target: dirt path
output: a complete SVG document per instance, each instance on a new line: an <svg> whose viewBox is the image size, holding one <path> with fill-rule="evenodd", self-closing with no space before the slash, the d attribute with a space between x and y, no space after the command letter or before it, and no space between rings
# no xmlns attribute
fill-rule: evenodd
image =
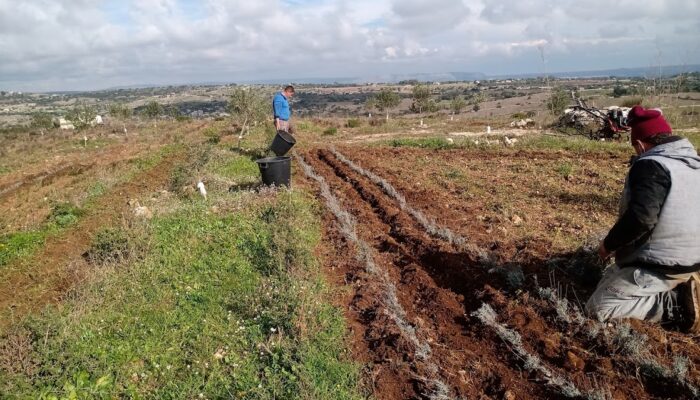
<svg viewBox="0 0 700 400"><path fill-rule="evenodd" d="M26 176L21 180L4 184L0 184L0 199L22 188L30 185L39 182L43 185L45 181L69 174L77 174L81 173L85 170L90 168L95 164L63 164L51 170L43 171L43 172Z"/></svg>
<svg viewBox="0 0 700 400"><path fill-rule="evenodd" d="M83 173L94 167L113 165L133 159L148 148L148 143L136 143L128 142L107 147L94 154L73 153L47 160L43 163L38 163L0 177L0 199L13 194L18 190L25 189L35 184L47 185L56 179L68 175L74 175Z"/></svg>
<svg viewBox="0 0 700 400"><path fill-rule="evenodd" d="M58 237L51 237L37 254L29 259L6 266L0 273L0 328L29 313L39 310L47 304L57 302L82 279L84 268L88 267L82 256L88 248L95 233L103 228L117 224L124 214L131 212L126 202L131 198L136 199L166 186L170 178L172 170L185 159L185 150L181 150L167 156L156 166L138 174L129 181L116 186L106 194L97 199L89 214L85 216L75 225Z"/></svg>
<svg viewBox="0 0 700 400"><path fill-rule="evenodd" d="M537 285L529 281L518 291L508 290L508 272L518 265L483 265L471 253L458 250L444 241L427 234L421 225L369 179L354 171L328 151L323 149L306 152L304 158L317 174L323 177L344 208L356 218L358 237L370 245L374 263L388 275L405 316L405 321L418 339L412 341L391 317L392 311L385 299L387 288L369 273L358 257L358 247L339 231L332 217L326 215L325 238L325 258L331 278L338 284L352 288L344 300L353 335L355 356L369 366L368 378L377 399L446 398L437 392L431 382L444 382L449 398L496 398L517 399L566 398L564 387L569 389L569 397L609 398L620 399L647 398L690 398L690 392L667 376L654 378L639 376L640 360L620 350L620 344L602 334L592 333L595 323L558 320L556 304L536 297ZM649 359L670 371L673 362L668 352L688 357L691 363L699 362L698 347L687 349L688 338L682 335L660 333L658 328L639 327L648 336ZM541 361L542 369L534 369L492 330L472 314L484 304L488 304L497 310L498 323L519 333L524 349ZM424 342L429 350L428 357L415 346ZM534 263L523 267L527 271L543 267ZM427 366L427 359L438 368L433 372ZM695 371L690 374L696 381L699 374Z"/></svg>

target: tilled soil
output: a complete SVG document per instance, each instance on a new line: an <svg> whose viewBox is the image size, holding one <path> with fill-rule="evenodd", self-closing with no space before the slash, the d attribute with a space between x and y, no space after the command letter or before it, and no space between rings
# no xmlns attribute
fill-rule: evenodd
<svg viewBox="0 0 700 400"><path fill-rule="evenodd" d="M369 245L374 264L389 277L388 285L369 272L365 261L357 254L363 247L349 241L331 215L326 215L324 258L332 280L351 289L343 300L351 327L356 358L368 365L366 380L378 399L418 398L521 399L566 398L560 387L551 383L560 377L578 390L576 397L628 399L651 398L693 398L690 389L667 372L673 370L674 355L688 358L687 382L697 385L699 374L695 367L700 359L700 351L689 336L634 322L635 331L645 334L644 350L630 350L625 344L626 325L607 327L577 316L575 294L590 291L591 285L582 285L566 274L549 281L559 287L559 297L571 297L566 316L561 315L561 306L543 294L538 285L547 286L550 271L533 248L530 260L518 259L518 263L509 262L513 257L498 254L498 249L483 249L492 256L488 261L472 250L465 250L427 232L425 228L381 188L337 158L330 150L321 149L306 152L303 158L326 182L345 210L355 217L357 237ZM484 303L496 309L499 324L520 334L523 347L540 360L552 376L545 376L541 370L533 369L502 338L472 315ZM404 314L398 321L393 307L386 300L386 291L393 289ZM433 193L421 204L455 202L447 194ZM569 259L556 259L553 268L561 271L582 255L572 253ZM364 165L370 155L359 151L350 158ZM484 233L462 228L460 235L484 238ZM657 373L648 372L651 364L658 366ZM417 182L403 182L404 190ZM474 240L478 247L488 241ZM430 207L422 207L428 215Z"/></svg>
<svg viewBox="0 0 700 400"><path fill-rule="evenodd" d="M392 183L417 208L431 215L437 222L458 232L484 247L497 249L499 254L507 259L536 256L558 257L558 253L571 251L571 243L580 243L597 234L614 223L618 207L618 200L629 158L627 154L574 153L563 151L487 151L461 150L439 151L422 149L377 147L373 148L344 147L340 150L363 167L378 173ZM572 176L566 176L558 169L571 165Z"/></svg>

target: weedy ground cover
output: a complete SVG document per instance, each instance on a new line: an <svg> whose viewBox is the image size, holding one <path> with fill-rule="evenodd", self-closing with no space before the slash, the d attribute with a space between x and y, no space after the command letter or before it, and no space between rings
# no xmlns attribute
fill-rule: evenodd
<svg viewBox="0 0 700 400"><path fill-rule="evenodd" d="M209 199L175 196L149 221L132 221L98 236L93 244L95 273L62 307L49 309L6 332L0 344L0 391L8 398L62 399L67 398L232 398L265 399L322 398L347 399L359 398L358 367L345 352L346 327L340 310L330 305L330 292L322 280L313 250L320 239L319 208L315 201L303 193L286 191L210 191ZM256 173L253 161L231 153L231 163L221 162L223 145L215 148L213 160L200 167L203 174L215 173L231 180ZM18 360L25 360L26 368L14 368Z"/></svg>
<svg viewBox="0 0 700 400"><path fill-rule="evenodd" d="M51 209L44 222L34 227L0 234L0 268L14 261L30 257L44 243L47 238L60 235L68 228L74 225L82 217L91 211L96 200L107 192L109 188L121 182L126 182L130 180L137 174L152 168L169 155L182 147L178 145L167 145L157 151L131 161L127 167L116 176L112 176L108 179L86 182L82 180L74 186L78 188L82 187L86 188L79 204L67 201L52 201Z"/></svg>

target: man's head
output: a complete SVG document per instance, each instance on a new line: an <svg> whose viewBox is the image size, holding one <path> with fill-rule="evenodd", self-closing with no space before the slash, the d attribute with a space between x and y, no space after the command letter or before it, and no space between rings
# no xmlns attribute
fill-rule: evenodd
<svg viewBox="0 0 700 400"><path fill-rule="evenodd" d="M284 92L285 97L290 98L295 94L295 90L293 86L289 85L287 86L286 86L283 92Z"/></svg>
<svg viewBox="0 0 700 400"><path fill-rule="evenodd" d="M632 108L628 115L628 123L631 128L631 143L638 155L647 151L661 143L660 140L671 135L673 130L665 119L660 109L646 109L638 105Z"/></svg>

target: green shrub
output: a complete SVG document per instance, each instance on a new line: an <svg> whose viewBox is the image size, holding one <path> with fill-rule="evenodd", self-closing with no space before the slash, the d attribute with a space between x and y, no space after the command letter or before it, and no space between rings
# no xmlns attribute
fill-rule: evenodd
<svg viewBox="0 0 700 400"><path fill-rule="evenodd" d="M326 136L331 136L337 134L338 129L334 127L330 127L323 131L323 135Z"/></svg>
<svg viewBox="0 0 700 400"><path fill-rule="evenodd" d="M151 119L155 119L159 117L164 111L164 107L159 103L155 101L150 101L145 105L141 111L143 115Z"/></svg>
<svg viewBox="0 0 700 400"><path fill-rule="evenodd" d="M64 228L76 222L85 212L73 204L66 202L55 204L52 208L52 210L47 219L49 222L53 223L60 228Z"/></svg>
<svg viewBox="0 0 700 400"><path fill-rule="evenodd" d="M128 258L130 254L129 241L124 231L112 228L108 228L98 232L86 254L86 258L92 263L100 265L112 262L119 262Z"/></svg>
<svg viewBox="0 0 700 400"><path fill-rule="evenodd" d="M618 98L628 94L629 93L628 89L620 85L616 85L613 89L612 94L613 97Z"/></svg>
<svg viewBox="0 0 700 400"><path fill-rule="evenodd" d="M45 112L37 112L32 114L31 119L31 126L35 128L44 129L49 129L53 128L53 119L51 115Z"/></svg>
<svg viewBox="0 0 700 400"><path fill-rule="evenodd" d="M622 107L632 107L636 105L641 105L643 101L644 100L640 97L634 97L623 100L620 105Z"/></svg>
<svg viewBox="0 0 700 400"><path fill-rule="evenodd" d="M464 176L458 169L450 168L445 173L445 177L449 178L450 179L459 179L464 177Z"/></svg>
<svg viewBox="0 0 700 400"><path fill-rule="evenodd" d="M211 126L203 130L203 135L207 138L207 142L211 144L217 144L220 142L221 138L221 134L218 129L212 126Z"/></svg>
<svg viewBox="0 0 700 400"><path fill-rule="evenodd" d="M569 104L571 99L570 94L566 92L563 88L556 88L551 94L549 98L546 102L547 108L553 116L560 116Z"/></svg>
<svg viewBox="0 0 700 400"><path fill-rule="evenodd" d="M83 103L83 104L76 105L73 109L69 111L65 118L69 121L74 125L76 129L83 129L93 125L95 119L97 115L97 111L95 107L91 105L88 105Z"/></svg>
<svg viewBox="0 0 700 400"><path fill-rule="evenodd" d="M171 174L169 188L171 192L178 192L185 186L191 183L191 179L188 170L183 165L178 165Z"/></svg>
<svg viewBox="0 0 700 400"><path fill-rule="evenodd" d="M120 120L126 120L132 117L133 110L125 104L121 103L116 103L109 106L109 113L112 118Z"/></svg>
<svg viewBox="0 0 700 400"><path fill-rule="evenodd" d="M566 177L572 175L574 168L572 164L568 162L563 162L556 167L556 170L561 176Z"/></svg>
<svg viewBox="0 0 700 400"><path fill-rule="evenodd" d="M357 119L349 119L347 122L346 126L349 128L357 128L361 126L361 120Z"/></svg>

